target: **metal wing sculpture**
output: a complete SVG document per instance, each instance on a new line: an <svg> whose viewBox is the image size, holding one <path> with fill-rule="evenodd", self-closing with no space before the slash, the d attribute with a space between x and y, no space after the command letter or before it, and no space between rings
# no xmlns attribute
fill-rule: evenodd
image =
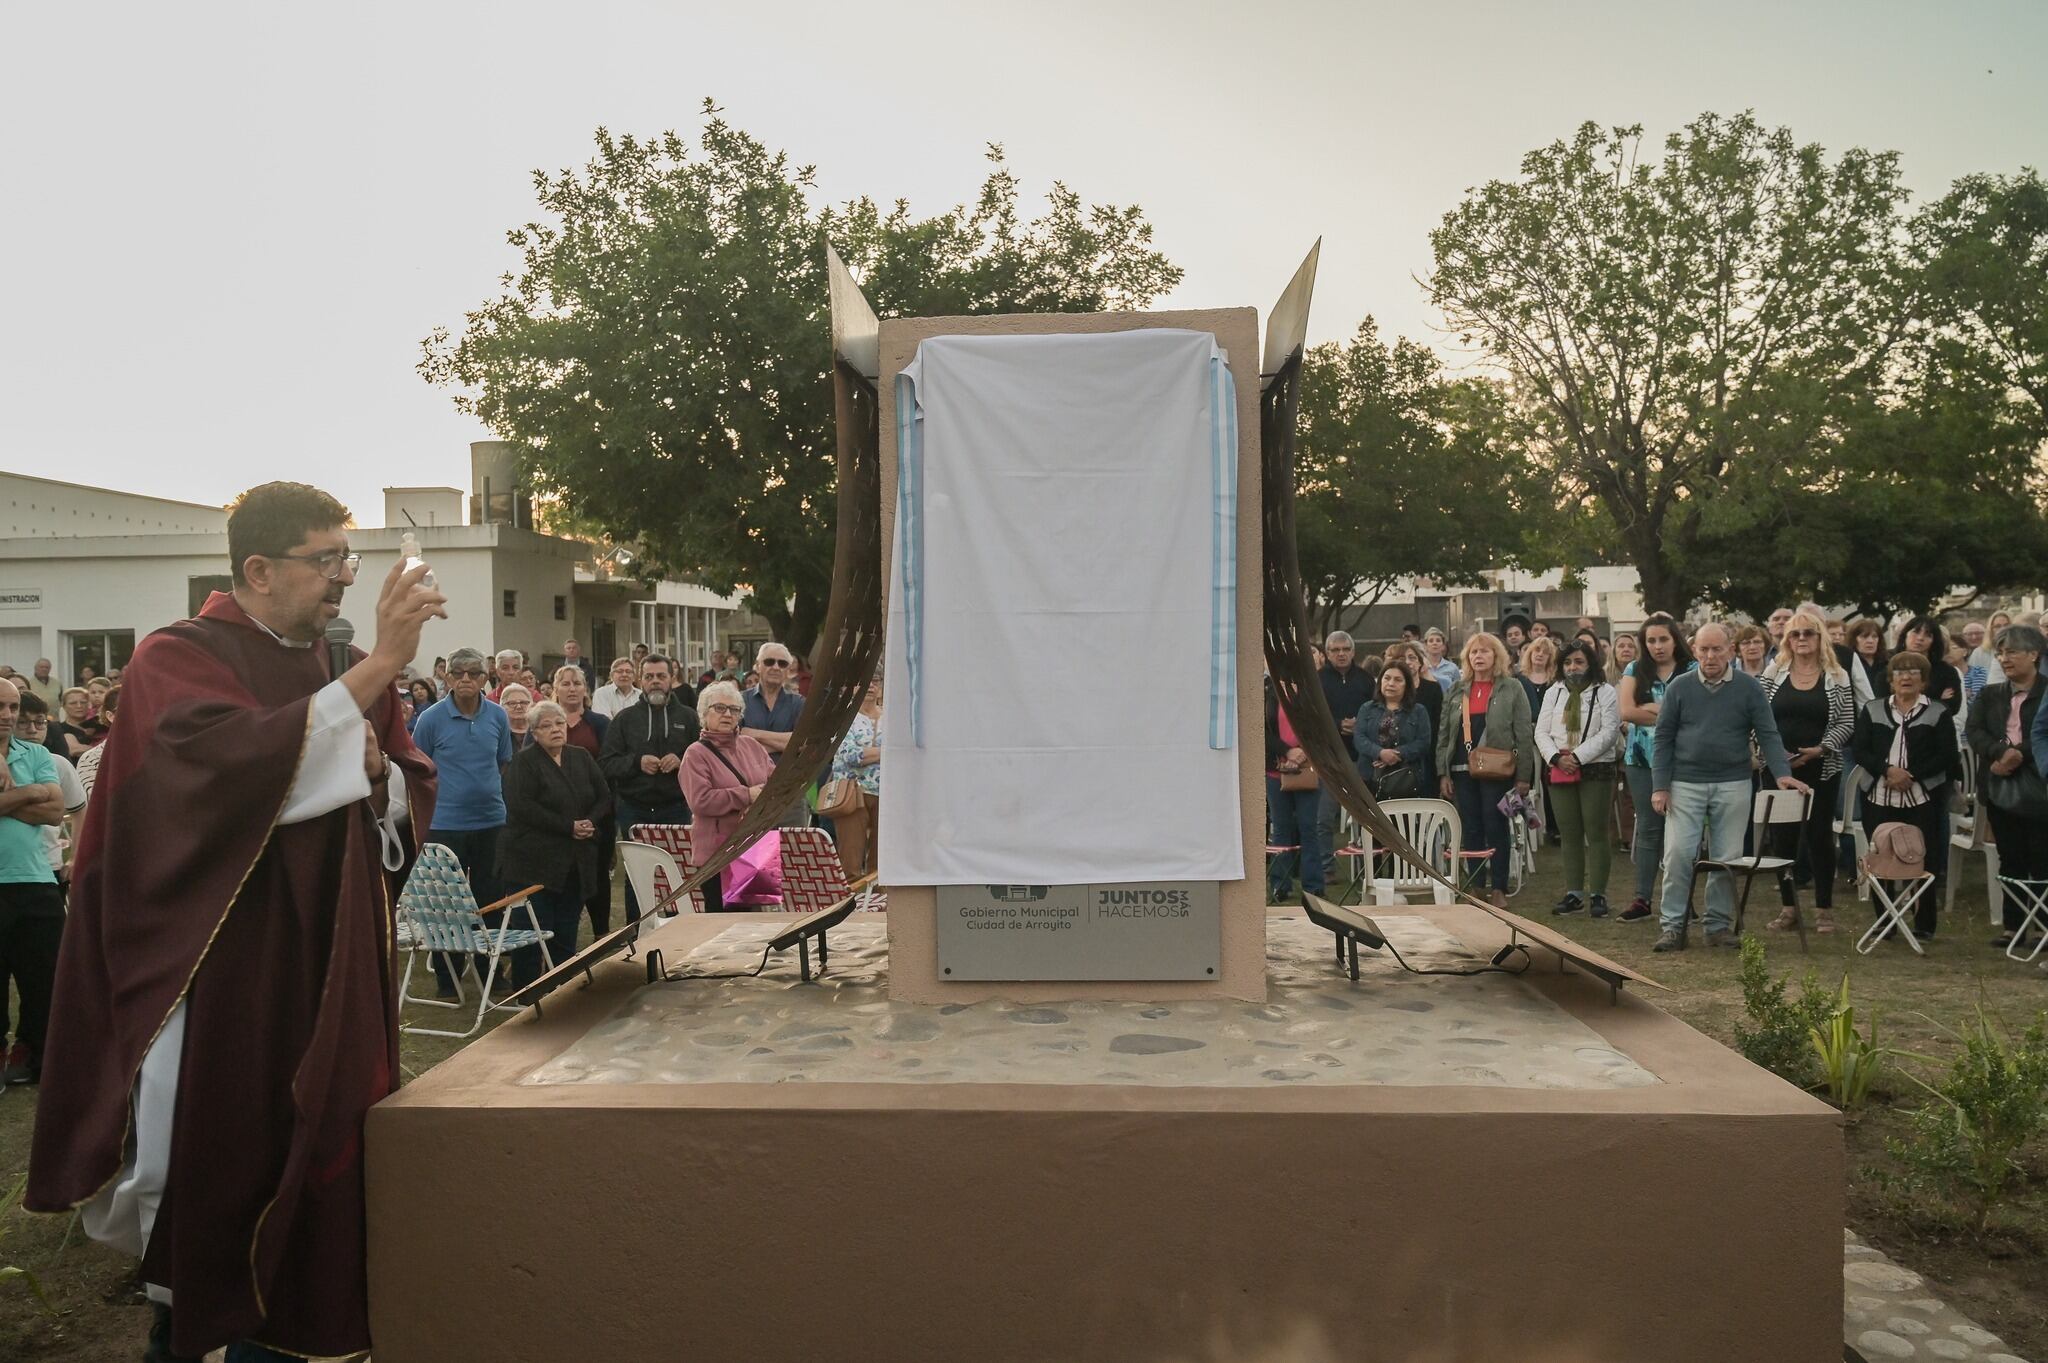
<svg viewBox="0 0 2048 1363"><path fill-rule="evenodd" d="M879 402L879 325L875 314L836 252L827 246L837 437L837 512L833 589L817 649L819 660L803 714L773 775L729 839L664 901L678 904L771 830L828 761L845 735L879 660L883 638ZM1294 509L1295 436L1308 315L1321 243L1316 243L1271 312L1261 366L1261 398L1264 648L1268 671L1312 764L1346 811L1384 847L1445 884L1462 900L1617 987L1625 980L1656 983L1543 927L1467 895L1404 838L1365 787L1315 677L1298 562ZM652 919L645 915L601 938L509 997L512 1002L532 1003L633 944Z"/></svg>
<svg viewBox="0 0 2048 1363"><path fill-rule="evenodd" d="M837 492L833 587L815 651L817 662L803 713L771 777L725 843L698 864L693 874L671 891L664 903L687 903L687 897L773 829L830 760L848 731L876 668L883 642L882 613L879 402L877 393L879 325L875 315L836 253L827 247L834 360L833 373L837 435ZM631 947L645 927L660 925L647 905L643 916L602 937L509 997L514 1003L534 1003L605 959Z"/></svg>
<svg viewBox="0 0 2048 1363"><path fill-rule="evenodd" d="M1261 369L1263 643L1269 676L1312 766L1345 811L1381 846L1448 887L1458 899L1499 919L1515 937L1526 937L1585 969L1618 990L1623 981L1657 983L1545 927L1462 892L1445 870L1412 846L1381 809L1364 782L1324 696L1315 669L1299 567L1295 513L1296 431L1308 315L1319 259L1320 239L1308 254L1270 313Z"/></svg>

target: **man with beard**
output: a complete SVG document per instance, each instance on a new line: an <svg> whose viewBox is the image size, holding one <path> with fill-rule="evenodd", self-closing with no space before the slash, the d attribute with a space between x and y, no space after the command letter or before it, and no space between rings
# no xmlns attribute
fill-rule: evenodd
<svg viewBox="0 0 2048 1363"><path fill-rule="evenodd" d="M356 1353L368 1348L362 1148L363 1116L398 1084L392 899L412 849L401 844L387 795L393 763L403 770L415 830L430 826L435 779L401 723L395 683L444 598L420 582L427 570L394 564L379 589L375 651L347 650L339 676L321 639L361 561L347 546L348 510L312 486L275 482L248 491L230 510L227 528L233 592L213 594L198 615L148 636L125 671L123 718L112 734L80 842L32 1148L27 1206L46 1213L79 1209L88 1234L136 1255L156 1313L145 1360L197 1359L222 1346L236 1363Z"/></svg>
<svg viewBox="0 0 2048 1363"><path fill-rule="evenodd" d="M689 811L681 790L680 773L682 754L697 737L701 727L696 712L675 699L673 665L667 657L653 653L641 664L641 700L614 714L601 747L599 763L613 790L616 825L621 837L629 837L635 824L681 824L689 822ZM626 915L629 921L639 918L639 906L629 878L627 888Z"/></svg>

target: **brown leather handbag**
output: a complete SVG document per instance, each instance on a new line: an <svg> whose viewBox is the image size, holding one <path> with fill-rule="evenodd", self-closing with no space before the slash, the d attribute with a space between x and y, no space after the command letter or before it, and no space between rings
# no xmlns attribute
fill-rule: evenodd
<svg viewBox="0 0 2048 1363"><path fill-rule="evenodd" d="M1473 747L1470 714L1467 702L1461 702L1460 710L1468 773L1474 780L1511 781L1516 777L1515 755L1512 750L1486 746Z"/></svg>
<svg viewBox="0 0 2048 1363"><path fill-rule="evenodd" d="M863 806L864 793L853 778L836 778L825 783L819 788L816 809L817 814L830 818L839 818L858 812Z"/></svg>
<svg viewBox="0 0 2048 1363"><path fill-rule="evenodd" d="M1320 781L1311 764L1304 763L1301 767L1290 769L1284 766L1276 768L1281 791L1296 792L1314 790L1319 787Z"/></svg>

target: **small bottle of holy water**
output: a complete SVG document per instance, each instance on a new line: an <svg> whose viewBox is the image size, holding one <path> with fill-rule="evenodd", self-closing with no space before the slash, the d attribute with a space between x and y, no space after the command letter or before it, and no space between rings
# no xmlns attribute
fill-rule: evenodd
<svg viewBox="0 0 2048 1363"><path fill-rule="evenodd" d="M401 554L404 561L404 569L409 572L423 564L416 534L408 528L401 536ZM421 579L422 584L430 588L436 585L435 577L430 569Z"/></svg>

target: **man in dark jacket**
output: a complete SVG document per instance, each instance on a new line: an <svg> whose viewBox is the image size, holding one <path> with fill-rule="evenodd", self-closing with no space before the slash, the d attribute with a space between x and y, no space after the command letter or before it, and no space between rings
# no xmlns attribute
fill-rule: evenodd
<svg viewBox="0 0 2048 1363"><path fill-rule="evenodd" d="M697 714L672 696L674 664L663 655L650 655L642 664L640 676L641 700L613 716L601 749L599 762L615 797L616 825L622 838L640 823L683 824L690 820L680 783L681 756L701 731ZM629 920L639 917L639 905L628 879L626 913Z"/></svg>
<svg viewBox="0 0 2048 1363"><path fill-rule="evenodd" d="M1356 660L1354 639L1345 631L1329 633L1324 644L1325 665L1317 672L1322 691L1348 751L1351 746L1357 717L1360 709L1372 699L1377 680L1377 671ZM1336 838L1340 806L1328 783L1323 784L1317 816L1317 828L1324 859L1324 880L1334 875Z"/></svg>

